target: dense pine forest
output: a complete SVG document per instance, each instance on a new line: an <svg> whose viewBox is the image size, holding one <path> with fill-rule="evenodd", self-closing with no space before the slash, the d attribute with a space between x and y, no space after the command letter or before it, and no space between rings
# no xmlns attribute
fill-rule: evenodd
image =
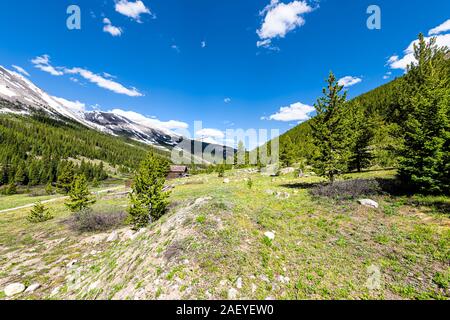
<svg viewBox="0 0 450 320"><path fill-rule="evenodd" d="M15 115L0 114L0 186L8 184L25 185L31 186L41 184L57 183L59 178L67 172L85 175L89 181L106 179L107 175L105 168L106 163L122 172L128 172L135 169L146 154L150 148L143 144L128 139L112 136L95 131L68 120L63 121L50 118L42 114L36 114L30 117L19 116Z"/></svg>

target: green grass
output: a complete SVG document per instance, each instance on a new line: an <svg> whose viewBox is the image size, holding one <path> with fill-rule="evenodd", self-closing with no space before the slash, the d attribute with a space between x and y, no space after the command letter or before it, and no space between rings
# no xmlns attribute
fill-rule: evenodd
<svg viewBox="0 0 450 320"><path fill-rule="evenodd" d="M17 207L35 203L35 202L48 200L57 197L61 197L61 195L50 195L38 196L34 197L29 195L30 194L19 194L15 195L10 195L8 196L0 195L0 211L3 210Z"/></svg>
<svg viewBox="0 0 450 320"><path fill-rule="evenodd" d="M292 175L273 178L239 171L228 171L225 176L232 181L227 185L215 174L198 176L171 181L175 186L170 196L173 207L170 213L152 226L143 238L129 243L101 244L102 255L93 260L86 274L94 279L104 276L117 282L105 281L103 291L98 291L99 297L113 298L128 286L135 290L149 286L145 279L150 276L160 279L164 283L151 284L153 297L165 296L171 284L180 281L180 296L188 298L207 298L206 291L215 298L226 298L228 290L239 277L244 282L238 297L261 299L269 297L277 299L389 299L396 298L419 299L448 299L450 248L450 219L443 209L449 201L448 197L398 196L382 195L370 197L381 204L379 210L361 206L354 200L340 200L311 197L308 187L323 179L316 177L296 178ZM23 252L26 248L35 248L47 265L54 263L62 256L78 258L93 248L76 246L86 235L79 235L69 231L62 221L70 215L61 200L48 205L56 218L36 225L26 222L27 209L0 215L0 255ZM178 212L200 197L211 197L206 203L184 217L176 229L163 230L163 226ZM128 203L126 197L115 198L105 194L98 197L94 210L104 212L125 208ZM374 171L348 175L344 178L393 178L395 171ZM374 290L366 286L372 266L380 270L380 287ZM6 277L17 267L0 258L0 277ZM65 242L48 251L40 241L65 238ZM281 200L267 190L289 193L290 198ZM170 248L176 248L176 255L166 262L165 254ZM271 241L264 236L265 231L274 231L275 239ZM253 185L248 189L246 177L251 177ZM185 233L183 238L173 241L174 236ZM50 278L46 281L57 283L63 280ZM48 272L43 272L39 277L48 276ZM23 267L25 273L33 267ZM123 259L128 253L132 258ZM162 261L155 264L153 258ZM188 258L189 264L181 263ZM37 280L31 276L30 282Z"/></svg>

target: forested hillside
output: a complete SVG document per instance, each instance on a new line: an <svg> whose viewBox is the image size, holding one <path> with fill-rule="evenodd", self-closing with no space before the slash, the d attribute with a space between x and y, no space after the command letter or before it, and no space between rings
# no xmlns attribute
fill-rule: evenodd
<svg viewBox="0 0 450 320"><path fill-rule="evenodd" d="M371 148L373 155L371 164L385 167L394 165L396 160L392 158L392 153L395 149L397 142L393 133L399 120L402 116L398 106L398 89L401 84L401 78L399 78L353 99L347 102L349 110L357 108L364 113L365 121L372 127ZM280 143L281 157L287 153L292 154L293 162L303 159L309 161L314 157L315 147L311 131L311 124L315 119L310 120L302 123L280 136ZM287 150L292 149L292 151Z"/></svg>
<svg viewBox="0 0 450 320"><path fill-rule="evenodd" d="M99 180L106 177L103 167L103 162L124 171L134 170L151 147L125 138L111 136L85 127L69 120L63 121L52 119L42 114L36 114L30 117L4 114L0 114L0 185L13 183L25 185L36 185L56 182L59 174L67 164L67 159L74 159L82 157L94 160L101 160L101 164L94 164L88 161L84 161L74 167L75 172L84 173L89 180L95 179ZM164 153L155 148L154 152Z"/></svg>

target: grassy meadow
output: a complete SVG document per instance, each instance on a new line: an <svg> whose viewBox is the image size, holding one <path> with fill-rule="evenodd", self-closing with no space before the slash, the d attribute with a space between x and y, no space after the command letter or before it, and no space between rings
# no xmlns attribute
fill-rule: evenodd
<svg viewBox="0 0 450 320"><path fill-rule="evenodd" d="M397 190L378 190L374 193L336 196L321 188L321 178L310 176L298 178L293 173L276 177L264 176L246 169L226 171L227 184L215 174L194 176L166 182L172 186L169 213L147 228L134 232L123 222L100 230L79 231L75 227L62 198L46 204L55 218L41 223L30 223L26 218L31 208L9 211L0 214L0 289L13 282L26 284L39 283L40 287L32 293L25 292L13 297L20 299L251 299L448 299L450 270L450 201L449 197L409 196ZM97 201L93 208L94 213L125 216L128 200L124 184L117 180L96 190L118 188L96 195ZM343 182L361 180L394 182L395 170L349 174L341 177ZM28 195L0 196L0 209L20 206L59 195L32 198ZM360 205L357 199L370 198L380 204L377 209ZM273 239L267 236L268 231L274 235ZM1 290L0 298L7 298Z"/></svg>

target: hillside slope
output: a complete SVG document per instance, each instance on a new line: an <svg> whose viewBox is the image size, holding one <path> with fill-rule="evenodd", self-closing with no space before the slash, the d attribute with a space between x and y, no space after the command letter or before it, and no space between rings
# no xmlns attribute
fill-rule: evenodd
<svg viewBox="0 0 450 320"><path fill-rule="evenodd" d="M444 282L448 273L448 261L450 234L448 213L449 199L440 197L403 197L370 190L370 197L381 205L377 209L364 207L356 201L361 194L338 201L334 198L312 196L320 177L297 178L292 175L273 178L260 175L250 170L227 171L230 182L226 183L215 175L195 176L170 182L173 186L169 213L147 228L134 232L124 225L105 231L80 233L70 229L70 215L62 200L47 204L55 215L55 219L39 224L29 223L26 219L29 208L0 214L0 298L17 299L221 299L448 299L450 293ZM97 195L97 202L92 208L94 213L118 216L126 211L128 200L123 187L115 192ZM2 291L7 285L15 282L24 283L27 287L34 283L41 284L38 289L11 297L2 296ZM346 177L372 179L370 186L377 186L375 178L390 179L396 173L380 171ZM379 270L379 283L371 287L374 270ZM252 189L246 184L249 177L253 182ZM273 234L272 241L265 235L269 232Z"/></svg>
<svg viewBox="0 0 450 320"><path fill-rule="evenodd" d="M353 99L348 102L350 104L357 104L366 111L367 117L375 117L386 126L379 126L380 131L378 135L387 135L386 131L390 130L389 125L397 122L403 116L398 107L398 87L402 78L398 78L386 84L372 90ZM295 155L296 159L311 159L314 154L315 147L312 139L311 128L310 124L315 120L313 118L298 125L280 136L280 147L281 153L285 146L288 136L295 146Z"/></svg>

